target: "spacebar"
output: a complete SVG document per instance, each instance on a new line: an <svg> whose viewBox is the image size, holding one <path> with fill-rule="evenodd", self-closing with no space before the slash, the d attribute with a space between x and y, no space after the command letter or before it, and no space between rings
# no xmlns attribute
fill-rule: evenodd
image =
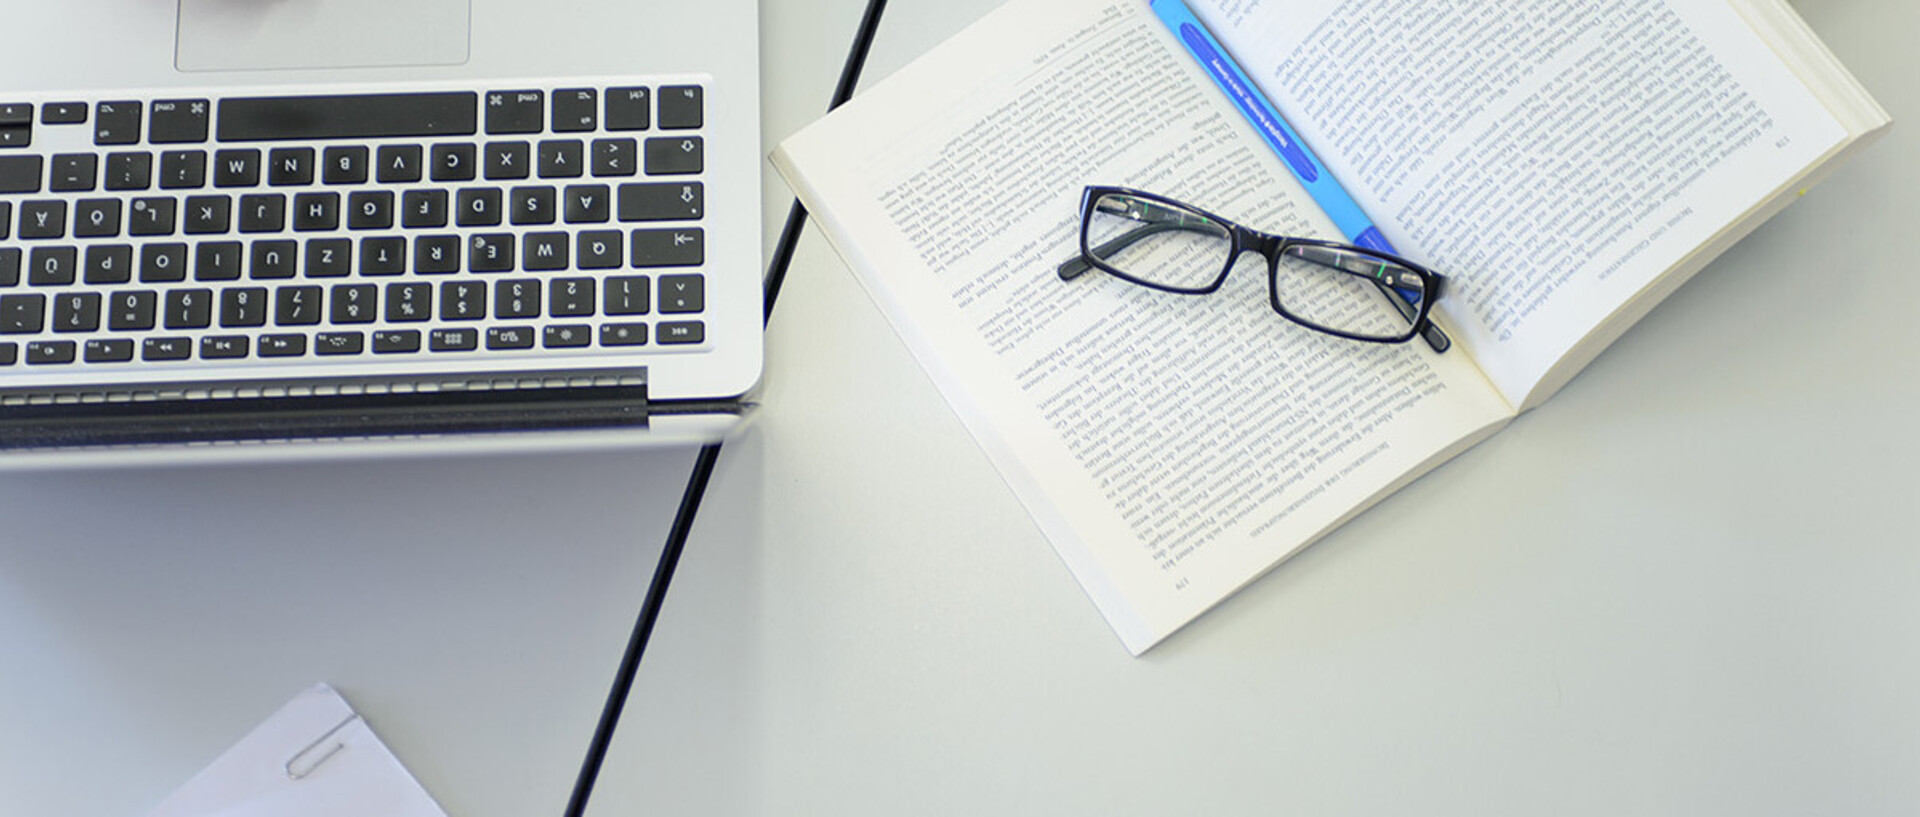
<svg viewBox="0 0 1920 817"><path fill-rule="evenodd" d="M478 94L471 92L229 98L219 101L216 135L219 141L369 138L446 135L470 135L476 133Z"/></svg>

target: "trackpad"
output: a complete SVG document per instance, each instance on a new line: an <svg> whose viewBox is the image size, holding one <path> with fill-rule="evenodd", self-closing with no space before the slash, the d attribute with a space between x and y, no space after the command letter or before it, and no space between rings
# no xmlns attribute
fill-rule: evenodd
<svg viewBox="0 0 1920 817"><path fill-rule="evenodd" d="M360 67L461 64L469 57L469 0L180 0L175 65L182 71Z"/></svg>

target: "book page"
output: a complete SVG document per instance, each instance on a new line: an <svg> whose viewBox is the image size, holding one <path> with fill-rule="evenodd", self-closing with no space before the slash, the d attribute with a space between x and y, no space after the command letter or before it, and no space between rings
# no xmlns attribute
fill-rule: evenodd
<svg viewBox="0 0 1920 817"><path fill-rule="evenodd" d="M1127 185L1174 196L1251 226L1296 234L1331 234L1332 227L1138 0L1017 0L781 146L774 159L1129 648L1137 654L1380 496L1505 422L1511 411L1465 354L1437 355L1420 343L1379 346L1331 337L1288 322L1269 308L1264 263L1250 253L1217 294L1192 296L1156 292L1096 272L1063 282L1055 266L1078 253L1079 192L1090 183Z"/></svg>
<svg viewBox="0 0 1920 817"><path fill-rule="evenodd" d="M1583 5L1537 0L1192 0L1196 10L1400 250L1452 277L1453 293L1437 305L1460 329L1459 338L1512 403L1519 407L1554 363L1653 282L1777 193L1846 137L1846 132L1727 3L1629 0Z"/></svg>

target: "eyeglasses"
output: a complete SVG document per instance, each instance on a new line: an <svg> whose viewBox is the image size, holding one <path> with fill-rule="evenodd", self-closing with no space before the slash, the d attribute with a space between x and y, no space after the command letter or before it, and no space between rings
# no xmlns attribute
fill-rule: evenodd
<svg viewBox="0 0 1920 817"><path fill-rule="evenodd" d="M1345 243L1275 235L1246 228L1182 202L1152 193L1118 187L1088 186L1081 207L1080 256L1058 266L1058 275L1070 281L1095 268L1123 280L1165 292L1206 295L1219 289L1241 254L1251 249L1268 261L1271 307L1284 318L1322 332L1359 341L1399 344L1421 335L1436 352L1446 352L1451 340L1428 320L1431 307L1444 291L1445 280L1440 274L1393 255Z"/></svg>

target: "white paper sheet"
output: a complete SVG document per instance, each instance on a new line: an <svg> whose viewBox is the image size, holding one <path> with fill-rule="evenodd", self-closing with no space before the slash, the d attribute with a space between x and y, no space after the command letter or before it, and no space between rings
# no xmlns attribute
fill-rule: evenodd
<svg viewBox="0 0 1920 817"><path fill-rule="evenodd" d="M339 815L381 815L385 817L447 817L443 811L333 687L322 683L301 693L149 813L148 817L329 817Z"/></svg>

